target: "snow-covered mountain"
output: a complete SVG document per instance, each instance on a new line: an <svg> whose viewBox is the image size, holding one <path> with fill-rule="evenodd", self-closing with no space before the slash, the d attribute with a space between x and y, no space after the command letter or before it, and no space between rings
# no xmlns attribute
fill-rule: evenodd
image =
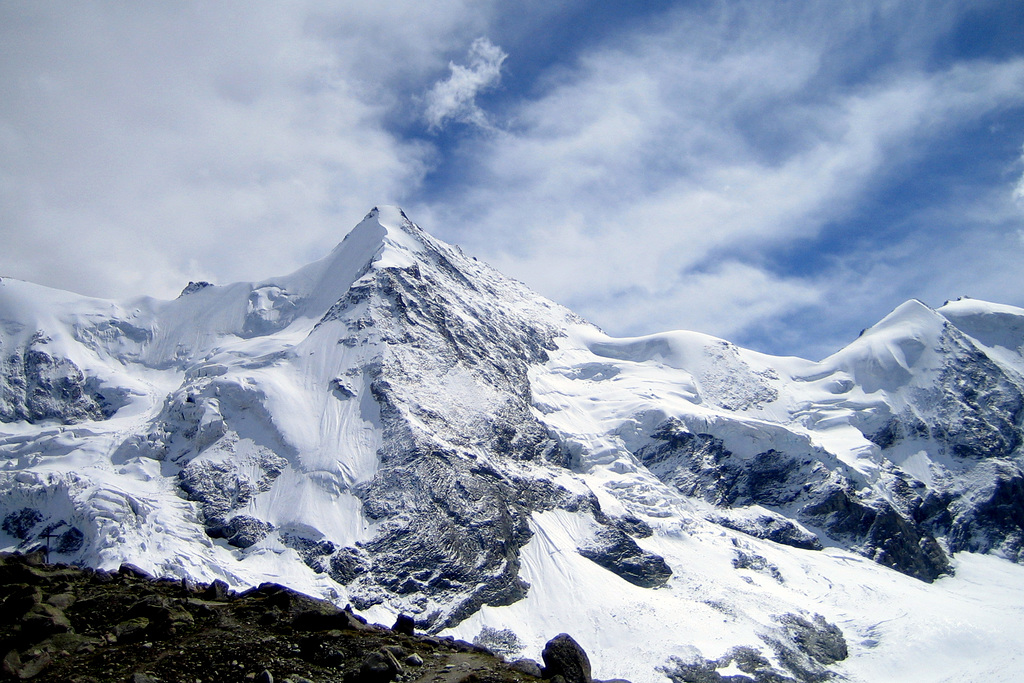
<svg viewBox="0 0 1024 683"><path fill-rule="evenodd" d="M618 340L421 230L396 207L374 209L327 257L283 278L221 286L191 282L174 301L91 299L6 278L0 284L0 550L49 545L51 560L110 568L128 561L156 574L243 585L275 581L352 606L380 622L408 612L424 630L447 632L532 657L555 632L568 631L590 652L597 675L642 681L785 680L975 680L1024 672L1024 638L1016 627L1024 613L1024 414L1024 310L964 298L936 310L908 301L837 354L819 362L763 355L693 331Z"/></svg>

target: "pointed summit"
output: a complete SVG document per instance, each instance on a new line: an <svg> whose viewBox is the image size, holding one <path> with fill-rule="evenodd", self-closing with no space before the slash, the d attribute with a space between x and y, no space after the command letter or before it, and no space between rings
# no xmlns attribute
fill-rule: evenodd
<svg viewBox="0 0 1024 683"><path fill-rule="evenodd" d="M372 208L364 218L346 237L339 248L345 247L347 241L362 245L378 244L373 261L379 267L407 267L416 262L416 255L423 255L428 251L427 242L433 240L418 226L411 221L400 207L387 205Z"/></svg>
<svg viewBox="0 0 1024 683"><path fill-rule="evenodd" d="M305 266L291 274L271 279L255 285L257 289L275 286L303 300L302 308L306 317L315 318L320 316L348 291L355 282L372 268L409 267L425 258L431 247L436 248L436 242L410 220L401 208L394 206L382 206L373 208L326 257Z"/></svg>

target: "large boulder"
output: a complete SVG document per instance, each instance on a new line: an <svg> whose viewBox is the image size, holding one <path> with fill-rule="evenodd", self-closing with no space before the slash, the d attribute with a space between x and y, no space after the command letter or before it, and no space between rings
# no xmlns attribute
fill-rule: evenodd
<svg viewBox="0 0 1024 683"><path fill-rule="evenodd" d="M544 662L543 675L544 679L551 679L557 676L562 676L566 683L592 683L591 672L591 667L588 656L581 646L568 634L562 633L551 639L545 646L542 652L542 657Z"/></svg>

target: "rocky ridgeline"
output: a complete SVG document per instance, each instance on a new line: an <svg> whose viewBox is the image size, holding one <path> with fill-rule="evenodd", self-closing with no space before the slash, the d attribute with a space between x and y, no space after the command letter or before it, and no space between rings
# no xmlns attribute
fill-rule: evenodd
<svg viewBox="0 0 1024 683"><path fill-rule="evenodd" d="M402 615L391 628L370 624L352 612L270 582L237 594L220 581L204 586L172 579L154 579L130 564L113 573L44 563L42 552L25 555L0 555L0 651L5 679L86 683L123 680L131 683L196 682L381 683L427 681L442 683L527 683L544 679L557 683L593 683L587 653L568 635L562 634L549 641L543 653L544 666L528 658L508 662L482 646L451 638L416 635L412 618Z"/></svg>

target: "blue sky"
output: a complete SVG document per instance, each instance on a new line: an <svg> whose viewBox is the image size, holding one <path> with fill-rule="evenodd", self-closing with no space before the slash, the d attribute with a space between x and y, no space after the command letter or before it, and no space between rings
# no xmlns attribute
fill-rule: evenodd
<svg viewBox="0 0 1024 683"><path fill-rule="evenodd" d="M399 203L420 225L620 336L683 328L707 332L762 351L819 358L833 351L909 297L934 306L963 294L1024 307L1024 6L1017 0L957 2L538 2L293 2L274 4L220 3L4 2L0 15L0 274L102 297L175 296L187 280L255 280L287 272L325 253L375 204Z"/></svg>

